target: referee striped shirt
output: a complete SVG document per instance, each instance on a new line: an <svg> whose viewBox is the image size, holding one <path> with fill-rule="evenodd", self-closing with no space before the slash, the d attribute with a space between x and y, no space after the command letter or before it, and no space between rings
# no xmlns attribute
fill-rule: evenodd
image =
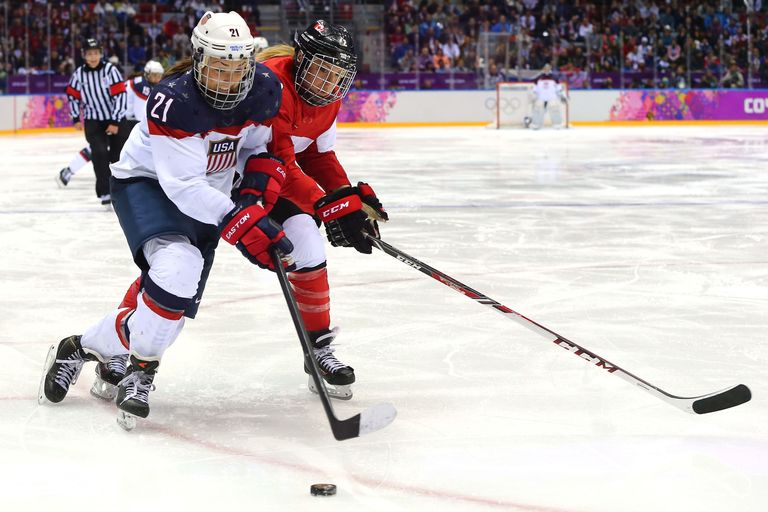
<svg viewBox="0 0 768 512"><path fill-rule="evenodd" d="M83 120L92 120L107 121L113 124L117 124L126 116L127 102L126 86L120 71L111 63L102 61L96 68L90 68L86 63L75 70L66 89L66 93L69 99L70 111L74 123L80 122L81 113Z"/></svg>

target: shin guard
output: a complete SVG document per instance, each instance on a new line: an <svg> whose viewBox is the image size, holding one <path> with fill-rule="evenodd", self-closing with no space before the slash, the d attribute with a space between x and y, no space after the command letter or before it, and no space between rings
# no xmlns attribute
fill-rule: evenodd
<svg viewBox="0 0 768 512"><path fill-rule="evenodd" d="M320 268L306 272L293 272L289 274L289 280L303 320L308 331L317 331L330 328L330 295L327 270L324 266Z"/></svg>
<svg viewBox="0 0 768 512"><path fill-rule="evenodd" d="M159 304L144 291L139 294L137 308L127 321L127 329L130 333L130 351L142 354L146 357L152 357L159 358L178 336L184 323L183 310L172 310Z"/></svg>

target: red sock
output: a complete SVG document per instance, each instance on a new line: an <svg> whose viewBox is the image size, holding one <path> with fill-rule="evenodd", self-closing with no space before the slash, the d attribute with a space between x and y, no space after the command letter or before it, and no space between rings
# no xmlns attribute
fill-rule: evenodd
<svg viewBox="0 0 768 512"><path fill-rule="evenodd" d="M124 322L126 322L126 317L131 314L135 311L135 307L133 308L126 307L120 311L116 317L115 324L115 328L118 338L121 343L126 349L130 350L130 342L128 338L126 327ZM134 306L136 304L134 301Z"/></svg>
<svg viewBox="0 0 768 512"><path fill-rule="evenodd" d="M330 328L330 294L326 268L323 268L304 273L291 272L288 276L303 320L308 331L316 331Z"/></svg>
<svg viewBox="0 0 768 512"><path fill-rule="evenodd" d="M141 284L141 276L139 276L130 286L118 308L121 309L126 307L135 310L137 306L137 297L140 290Z"/></svg>

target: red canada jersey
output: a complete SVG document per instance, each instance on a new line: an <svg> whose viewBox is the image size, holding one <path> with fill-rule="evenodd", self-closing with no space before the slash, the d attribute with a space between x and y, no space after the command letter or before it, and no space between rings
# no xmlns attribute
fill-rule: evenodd
<svg viewBox="0 0 768 512"><path fill-rule="evenodd" d="M313 204L327 192L350 184L346 172L337 159L334 149L336 138L336 119L341 105L340 101L321 107L314 107L302 101L295 89L293 57L273 57L263 63L275 73L283 85L282 102L278 115L270 121L272 128L272 140L268 146L269 151L282 159L286 165L287 174L280 195L293 202L306 212L314 213Z"/></svg>

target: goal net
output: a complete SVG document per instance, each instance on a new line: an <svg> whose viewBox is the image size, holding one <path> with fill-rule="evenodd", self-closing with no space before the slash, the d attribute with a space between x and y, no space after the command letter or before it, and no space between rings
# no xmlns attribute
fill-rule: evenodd
<svg viewBox="0 0 768 512"><path fill-rule="evenodd" d="M497 82L496 87L496 115L493 124L497 128L526 128L530 123L533 112L533 82ZM562 102L560 106L563 123L563 127L569 127L569 106L567 102ZM548 112L544 117L543 127L552 127L551 117ZM568 83L561 83L565 97L569 97Z"/></svg>

